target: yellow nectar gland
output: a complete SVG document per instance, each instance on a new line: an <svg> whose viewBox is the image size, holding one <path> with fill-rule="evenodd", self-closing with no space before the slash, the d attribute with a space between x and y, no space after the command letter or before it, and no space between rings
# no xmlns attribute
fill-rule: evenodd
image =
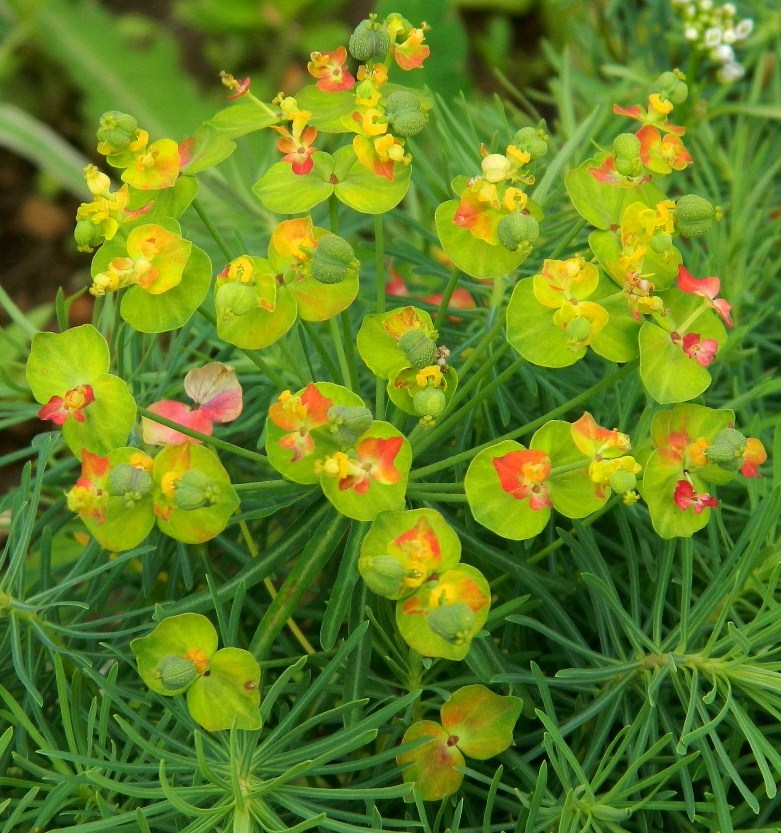
<svg viewBox="0 0 781 833"><path fill-rule="evenodd" d="M189 648L183 658L191 660L194 664L196 672L200 675L204 673L208 669L209 663L207 655L203 649Z"/></svg>

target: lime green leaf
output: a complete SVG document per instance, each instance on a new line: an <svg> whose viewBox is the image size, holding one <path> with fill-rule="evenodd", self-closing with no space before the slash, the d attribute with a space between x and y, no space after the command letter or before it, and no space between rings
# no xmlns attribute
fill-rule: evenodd
<svg viewBox="0 0 781 833"><path fill-rule="evenodd" d="M460 204L459 200L451 200L439 205L435 214L435 221L438 235L443 249L454 265L467 274L479 279L500 277L513 271L525 260L529 252L520 248L514 252L499 244L491 244L472 235L470 231L453 222L453 217Z"/></svg>
<svg viewBox="0 0 781 833"><path fill-rule="evenodd" d="M308 274L302 278L294 280L288 285L290 292L294 294L297 303L298 315L302 320L318 322L325 321L346 310L357 296L359 288L358 269L356 265L341 282L330 284L322 283Z"/></svg>
<svg viewBox="0 0 781 833"><path fill-rule="evenodd" d="M215 628L204 615L193 613L185 613L165 618L149 635L131 641L130 648L136 659L139 673L146 685L156 693L168 696L182 693L187 687L186 685L177 689L167 689L162 685L160 672L158 667L161 661L170 656L184 657L188 652L202 651L208 661L217 651L218 637Z"/></svg>
<svg viewBox="0 0 781 833"><path fill-rule="evenodd" d="M432 509L381 512L374 520L361 545L358 569L366 584L377 594L395 600L410 594L428 579L432 573L446 571L456 566L461 558L461 543L456 533L446 522L440 513Z"/></svg>
<svg viewBox="0 0 781 833"><path fill-rule="evenodd" d="M589 476L589 460L578 448L572 437L572 431L570 423L558 420L551 420L539 429L531 439L530 448L545 451L551 459L553 470L548 480L551 501L557 511L569 518L583 518L602 507L605 503L609 493L609 489L604 489L601 498ZM553 473L557 467L566 467L582 463L582 467L557 474Z"/></svg>
<svg viewBox="0 0 781 833"><path fill-rule="evenodd" d="M200 543L212 539L225 528L232 514L239 507L239 499L231 485L228 475L214 452L202 445L186 444L166 447L159 452L154 460L153 475L155 483L154 498L158 526L165 534L185 543Z"/></svg>
<svg viewBox="0 0 781 833"><path fill-rule="evenodd" d="M412 454L409 442L390 422L373 421L370 427L356 440L354 448L347 452L348 464L346 476L340 471L331 475L327 473L333 461L338 468L341 464L333 458L327 458L320 481L325 495L338 511L354 520L371 521L383 510L399 510L403 508Z"/></svg>
<svg viewBox="0 0 781 833"><path fill-rule="evenodd" d="M465 776L455 768L463 766L465 762L462 754L454 743L449 743L448 733L435 721L418 721L410 726L405 733L401 743L406 744L425 738L431 739L400 755L396 759L398 765L403 768L403 778L406 783L415 783L415 793L423 800L431 801L440 800L457 792Z"/></svg>
<svg viewBox="0 0 781 833"><path fill-rule="evenodd" d="M609 318L607 325L594 337L590 345L594 352L610 361L622 363L629 361L638 355L638 337L640 328L643 322L634 318L629 309L624 293L616 288L615 284L600 272L600 283L590 299L599 303L608 312Z"/></svg>
<svg viewBox="0 0 781 833"><path fill-rule="evenodd" d="M448 736L455 737L458 748L467 756L481 760L487 759L503 752L512 744L514 727L521 713L523 703L519 697L496 695L483 685L477 684L463 687L454 692L449 700L444 703L441 709L442 726Z"/></svg>
<svg viewBox="0 0 781 833"><path fill-rule="evenodd" d="M684 479L683 472L675 467L670 466L659 451L654 451L645 464L642 483L639 488L641 494L648 507L653 527L657 534L666 539L674 537L689 537L707 524L711 513L710 507L705 507L699 514L691 507L682 510L675 502L674 497L677 484ZM694 474L689 474L696 493L707 492L707 486Z"/></svg>
<svg viewBox="0 0 781 833"><path fill-rule="evenodd" d="M531 509L529 496L519 499L503 489L493 460L512 452L525 450L523 446L514 441L506 440L480 452L471 462L465 477L464 486L469 505L477 522L505 538L516 540L532 538L544 529L552 511L547 507Z"/></svg>
<svg viewBox="0 0 781 833"><path fill-rule="evenodd" d="M265 128L280 121L280 117L266 112L255 103L251 101L243 101L231 105L219 111L205 122L205 125L212 127L222 136L227 139L234 139Z"/></svg>
<svg viewBox="0 0 781 833"><path fill-rule="evenodd" d="M124 380L114 375L104 374L95 379L92 384L95 400L83 410L84 421L80 422L69 417L62 426L63 438L73 453L78 457L83 447L93 453L104 455L113 450L125 445L133 428L136 416L136 403Z"/></svg>
<svg viewBox="0 0 781 833"><path fill-rule="evenodd" d="M461 660L466 656L473 638L485 624L489 611L491 595L487 581L480 571L468 564L460 564L454 568L444 571L422 585L412 596L396 601L396 621L401 635L410 647L425 656Z"/></svg>
<svg viewBox="0 0 781 833"><path fill-rule="evenodd" d="M107 491L116 492L107 497L105 517L99 524L93 516L83 516L82 520L91 534L102 547L113 552L126 551L139 545L146 537L154 525L153 496L151 488L143 494L117 493L118 489L112 488L118 479L111 477L111 470L119 466L130 464L133 458L144 455L137 448L125 447L115 449L108 454L110 468L106 485Z"/></svg>
<svg viewBox="0 0 781 833"><path fill-rule="evenodd" d="M268 210L281 214L305 213L328 198L334 190L332 179L334 172L334 160L331 155L323 152L317 152L312 155L313 167L309 174L294 174L290 163L282 161L273 164L253 186L252 190Z"/></svg>
<svg viewBox="0 0 781 833"><path fill-rule="evenodd" d="M165 218L177 218L190 206L198 191L198 182L193 176L179 176L172 187L158 191L153 192L130 188L130 196L129 207L134 210L150 205L149 211L139 216L133 223L121 225L117 236L119 240L124 239L132 228L138 225L154 222L167 228Z"/></svg>
<svg viewBox="0 0 781 833"><path fill-rule="evenodd" d="M108 371L110 364L109 348L107 342L96 328L90 324L85 324L58 334L47 332L37 333L33 336L30 354L26 367L27 379L34 397L39 403L44 404L53 396L62 396L70 390L79 386L92 384L95 379Z"/></svg>
<svg viewBox="0 0 781 833"><path fill-rule="evenodd" d="M251 730L260 728L261 722L259 709L260 697L259 688L261 672L257 660L246 650L229 647L218 650L212 658L207 671L192 684L187 693L187 705L193 719L209 731L227 730L234 726L238 729Z"/></svg>
<svg viewBox="0 0 781 833"><path fill-rule="evenodd" d="M287 391L271 407L266 423L266 451L270 464L286 478L300 484L314 484L320 482L320 472L315 470L317 462L341 449L327 415L329 409L334 406L360 407L365 404L359 395L342 386L325 382L317 382L291 396Z"/></svg>
<svg viewBox="0 0 781 833"><path fill-rule="evenodd" d="M571 201L580 215L596 228L606 230L619 224L624 209L633 202L641 202L649 206L654 206L660 201L666 199L666 195L652 183L648 182L641 185L626 188L596 180L589 171L590 168L598 168L605 160L607 154L602 154L585 162L565 175L565 186Z"/></svg>
<svg viewBox="0 0 781 833"><path fill-rule="evenodd" d="M236 148L236 144L231 139L227 138L214 127L207 123L198 128L194 133L179 145L180 153L184 159L181 169L182 174L193 175L215 166L226 159Z"/></svg>
<svg viewBox="0 0 781 833"><path fill-rule="evenodd" d="M572 349L565 329L557 325L553 319L556 310L540 304L535 295L533 287L533 278L526 278L516 284L507 308L507 340L525 360L540 366L561 368L574 364L585 355L587 347Z"/></svg>
<svg viewBox="0 0 781 833"><path fill-rule="evenodd" d="M207 295L211 281L212 267L209 256L202 250L193 244L180 283L160 295L151 295L139 286L132 286L125 292L121 302L121 313L124 320L139 332L154 333L165 332L182 326L192 315Z"/></svg>
<svg viewBox="0 0 781 833"><path fill-rule="evenodd" d="M398 163L394 166L392 181L369 170L358 160L351 145L347 145L334 152L334 175L338 181L334 187L334 192L340 201L359 212L369 214L380 214L385 213L396 207L406 195L411 179L411 166Z"/></svg>
<svg viewBox="0 0 781 833"><path fill-rule="evenodd" d="M319 89L314 84L305 87L297 92L295 97L299 107L312 113L309 123L324 133L343 133L347 131L342 121L343 117L348 115L355 110L354 94L350 91L326 92Z"/></svg>

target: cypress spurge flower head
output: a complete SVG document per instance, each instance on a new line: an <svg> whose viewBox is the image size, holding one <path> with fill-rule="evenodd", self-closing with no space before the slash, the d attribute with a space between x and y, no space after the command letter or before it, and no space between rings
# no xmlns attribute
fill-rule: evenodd
<svg viewBox="0 0 781 833"><path fill-rule="evenodd" d="M193 720L210 732L235 728L249 730L261 728L261 720L259 711L260 695L259 689L261 672L258 662L248 651L236 648L218 648L218 635L210 621L200 614L186 613L165 618L149 635L131 641L130 648L136 658L139 674L150 689L163 696L186 694L188 709Z"/></svg>
<svg viewBox="0 0 781 833"><path fill-rule="evenodd" d="M460 688L441 707L440 715L441 723L429 720L417 721L408 728L402 740L403 746L428 737L428 742L421 743L397 756L397 763L404 768L403 777L406 782L414 783L416 795L423 800L437 801L457 792L463 781L464 775L456 769L465 765L465 756L484 761L501 753L512 745L514 727L520 715L523 704L520 698L495 694L483 685L476 684Z"/></svg>

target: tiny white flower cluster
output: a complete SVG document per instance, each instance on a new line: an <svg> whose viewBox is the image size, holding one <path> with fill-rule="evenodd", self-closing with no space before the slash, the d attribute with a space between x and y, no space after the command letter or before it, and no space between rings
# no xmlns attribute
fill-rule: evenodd
<svg viewBox="0 0 781 833"><path fill-rule="evenodd" d="M736 23L736 6L730 2L718 6L711 0L670 0L673 8L684 24L684 37L699 51L705 54L718 66L717 77L720 82L728 84L740 79L745 73L743 66L735 59L734 47L747 39L753 30L753 19L745 18Z"/></svg>

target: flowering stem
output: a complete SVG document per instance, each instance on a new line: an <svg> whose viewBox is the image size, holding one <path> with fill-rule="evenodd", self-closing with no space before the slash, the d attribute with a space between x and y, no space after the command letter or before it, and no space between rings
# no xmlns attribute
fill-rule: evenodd
<svg viewBox="0 0 781 833"><path fill-rule="evenodd" d="M228 261L232 260L233 256L226 242L197 199L193 199L192 205L201 220L217 244Z"/></svg>
<svg viewBox="0 0 781 833"><path fill-rule="evenodd" d="M353 390L350 369L347 360L342 335L334 316L328 320L332 340L337 356L344 386Z"/></svg>
<svg viewBox="0 0 781 833"><path fill-rule="evenodd" d="M334 193L329 196L329 220L331 231L338 236L339 232L338 205L338 201Z"/></svg>
<svg viewBox="0 0 781 833"><path fill-rule="evenodd" d="M583 469L589 466L592 461L588 459L578 461L574 461L571 463L558 466L551 468L547 479L572 471Z"/></svg>
<svg viewBox="0 0 781 833"><path fill-rule="evenodd" d="M591 400L594 395L609 387L622 378L635 370L639 360L634 359L612 374L568 401L538 418L508 433L492 439L473 448L438 462L425 466L410 473L409 480L418 480L435 472L450 468L473 458L481 451L505 440L514 439L534 431L551 420L582 404Z"/></svg>
<svg viewBox="0 0 781 833"><path fill-rule="evenodd" d="M407 498L411 500L422 501L452 503L466 503L467 499L465 494L461 493L452 494L439 492L429 492L424 489L411 488L407 490Z"/></svg>
<svg viewBox="0 0 781 833"><path fill-rule="evenodd" d="M459 268L454 268L452 271L445 289L433 324L435 329L439 330L445 319L453 292L456 287L460 273Z"/></svg>
<svg viewBox="0 0 781 833"><path fill-rule="evenodd" d="M268 461L265 455L241 447L194 430L159 415L142 407L138 407L138 415L177 431L211 446L266 466Z"/></svg>
<svg viewBox="0 0 781 833"><path fill-rule="evenodd" d="M385 267L384 232L382 221L382 215L377 214L374 219L375 241L375 257L376 271L375 275L376 303L375 310L379 315L385 311L386 271ZM375 384L375 415L377 419L384 419L385 409L385 380L377 378Z"/></svg>

